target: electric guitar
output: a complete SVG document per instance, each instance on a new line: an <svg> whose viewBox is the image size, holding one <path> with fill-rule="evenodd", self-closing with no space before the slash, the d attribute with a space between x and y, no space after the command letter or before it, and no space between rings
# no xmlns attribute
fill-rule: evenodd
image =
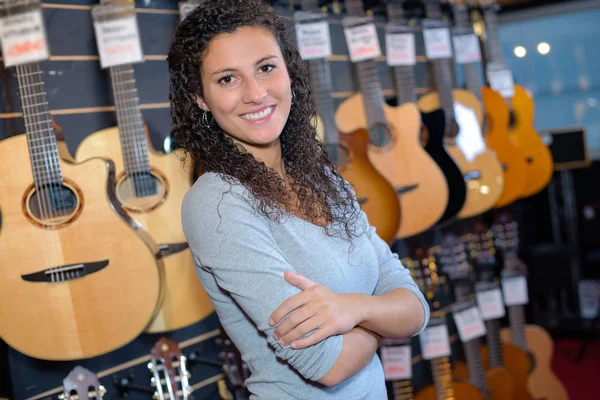
<svg viewBox="0 0 600 400"><path fill-rule="evenodd" d="M75 159L79 161L95 157L107 157L115 163L117 178L113 188L122 207L145 228L159 245L165 266L165 291L164 300L158 313L146 330L150 333L176 330L199 321L213 312L212 304L196 275L192 255L183 232L181 220L181 203L186 192L192 184L190 174L182 167L180 151L170 151L167 137L163 150L149 149L147 133L140 108L133 66L129 64L110 67L110 73L117 117L118 127L104 129L86 137L76 150ZM101 5L121 10L134 7L125 0L101 0ZM116 18L109 15L105 18Z"/></svg>
<svg viewBox="0 0 600 400"><path fill-rule="evenodd" d="M15 66L26 133L3 140L0 144L0 169L11 172L0 181L0 196L2 227L0 233L1 274L0 291L4 296L0 306L0 337L19 352L43 360L75 360L97 356L117 349L137 337L152 319L161 303L163 266L158 247L143 228L127 215L117 200L114 165L109 160L98 158L75 164L60 159L44 84L44 72L38 62ZM20 1L16 7L3 2L0 9L8 16L41 9L38 1Z"/></svg>
<svg viewBox="0 0 600 400"><path fill-rule="evenodd" d="M147 366L152 375L151 380L151 386L156 389L153 398L159 400L185 400L192 399L191 395L192 391L189 381L191 375L187 369L187 362L186 357L182 354L178 344L168 338L162 337L155 343L150 352L151 359Z"/></svg>
<svg viewBox="0 0 600 400"><path fill-rule="evenodd" d="M58 396L59 400L101 400L106 393L106 389L100 384L97 376L88 370L78 365L67 375L63 381L63 385L64 389L63 393Z"/></svg>
<svg viewBox="0 0 600 400"><path fill-rule="evenodd" d="M510 111L510 137L516 146L521 150L525 157L527 165L527 181L525 189L521 196L526 197L532 196L546 187L553 174L553 162L551 153L534 128L534 102L524 88L515 84L512 97L503 96ZM504 59L497 29L496 0L480 0L479 2L483 9L484 18L487 29L488 66L488 77L490 67L508 68ZM489 105L490 114L494 113L494 108L499 106L499 101L495 98ZM500 107L500 113L504 113ZM497 122L502 123L502 119Z"/></svg>
<svg viewBox="0 0 600 400"><path fill-rule="evenodd" d="M315 105L319 117L317 127L324 144L329 151L329 155L337 166L342 176L355 187L357 199L370 222L376 229L378 235L388 243L393 243L400 223L401 213L400 204L393 186L385 178L371 163L368 155L370 132L365 129L365 125L357 125L348 130L336 127L336 113L331 95L332 91L331 73L326 59L307 60L313 89ZM318 9L316 0L301 0L303 10L314 11Z"/></svg>

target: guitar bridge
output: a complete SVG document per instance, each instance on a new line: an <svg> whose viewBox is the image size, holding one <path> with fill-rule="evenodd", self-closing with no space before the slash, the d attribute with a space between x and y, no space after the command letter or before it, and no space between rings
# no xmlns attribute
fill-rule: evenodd
<svg viewBox="0 0 600 400"><path fill-rule="evenodd" d="M51 268L29 274L22 275L21 277L24 281L33 282L56 283L70 281L82 278L87 275L97 272L104 268L109 264L109 260L103 260L103 261L65 265Z"/></svg>

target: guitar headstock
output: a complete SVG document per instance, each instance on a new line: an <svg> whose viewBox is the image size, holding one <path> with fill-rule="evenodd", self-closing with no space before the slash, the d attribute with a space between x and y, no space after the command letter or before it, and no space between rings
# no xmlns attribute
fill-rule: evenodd
<svg viewBox="0 0 600 400"><path fill-rule="evenodd" d="M468 259L465 245L456 234L449 233L445 233L442 238L440 252L440 259L443 271L447 274L451 281L455 281L470 278L471 266Z"/></svg>
<svg viewBox="0 0 600 400"><path fill-rule="evenodd" d="M495 264L496 260L496 249L494 241L494 235L487 224L481 222L477 222L472 233L469 234L469 251L471 260L473 260L479 265Z"/></svg>
<svg viewBox="0 0 600 400"><path fill-rule="evenodd" d="M63 381L64 390L63 394L59 395L59 399L64 400L98 400L102 399L107 390L100 384L96 374L95 374L81 366L76 366L67 376Z"/></svg>
<svg viewBox="0 0 600 400"><path fill-rule="evenodd" d="M505 253L514 253L518 252L519 244L519 240L518 223L514 219L512 215L513 214L508 211L497 212L494 218L494 223L492 227L496 238L496 247L500 248Z"/></svg>
<svg viewBox="0 0 600 400"><path fill-rule="evenodd" d="M151 383L156 389L153 397L160 400L173 399L187 400L192 392L189 382L190 374L187 370L186 361L186 357L182 355L181 351L177 343L167 338L162 337L155 343L150 352L151 361L148 364L148 368L152 374Z"/></svg>
<svg viewBox="0 0 600 400"><path fill-rule="evenodd" d="M244 382L250 377L250 372L247 365L242 359L241 354L232 341L223 329L221 329L221 333L219 338L217 338L217 343L223 352L219 356L224 359L224 368L227 378L227 380L234 394L233 399L238 400L247 399L249 395Z"/></svg>
<svg viewBox="0 0 600 400"><path fill-rule="evenodd" d="M439 274L435 258L427 248L418 246L413 248L409 257L402 259L403 265L408 268L415 282L428 301L429 303L434 303L434 299L439 290L445 283L445 278Z"/></svg>

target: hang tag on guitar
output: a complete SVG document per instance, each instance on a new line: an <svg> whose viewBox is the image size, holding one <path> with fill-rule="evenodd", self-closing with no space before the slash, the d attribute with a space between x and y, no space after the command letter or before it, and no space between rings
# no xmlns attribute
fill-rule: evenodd
<svg viewBox="0 0 600 400"><path fill-rule="evenodd" d="M381 51L375 25L371 17L345 17L342 22L344 26L344 32L349 52L350 58L352 62L358 62L375 58L381 56Z"/></svg>
<svg viewBox="0 0 600 400"><path fill-rule="evenodd" d="M459 310L453 310L453 316L460 338L463 343L480 337L486 335L486 329L478 307L473 305L465 309Z"/></svg>
<svg viewBox="0 0 600 400"><path fill-rule="evenodd" d="M487 75L491 88L501 94L505 98L510 98L514 96L514 82L512 72L507 64L501 63L489 63L486 71Z"/></svg>
<svg viewBox="0 0 600 400"><path fill-rule="evenodd" d="M105 5L97 5L92 8L92 14L94 21L94 26L101 67L104 68L127 64L139 63L143 61L143 55L141 45L137 20L134 9L132 4L120 5L119 6L109 4Z"/></svg>
<svg viewBox="0 0 600 400"><path fill-rule="evenodd" d="M318 13L296 12L294 15L296 37L299 51L302 59L307 60L325 58L331 55L331 42L329 26L326 13Z"/></svg>
<svg viewBox="0 0 600 400"><path fill-rule="evenodd" d="M477 303L484 321L502 318L505 316L505 308L502 297L502 293L499 287L495 287L487 289L480 289L476 288L476 295Z"/></svg>
<svg viewBox="0 0 600 400"><path fill-rule="evenodd" d="M466 64L473 63L481 61L481 55L478 37L474 34L465 34L461 35L455 35L453 38L454 49L456 62L460 64Z"/></svg>
<svg viewBox="0 0 600 400"><path fill-rule="evenodd" d="M388 346L384 345L381 348L381 359L384 370L385 380L403 380L412 378L412 360L411 345Z"/></svg>
<svg viewBox="0 0 600 400"><path fill-rule="evenodd" d="M528 292L526 276L518 275L517 276L503 277L502 280L502 289L504 300L505 306L513 306L526 305L528 302Z"/></svg>
<svg viewBox="0 0 600 400"><path fill-rule="evenodd" d="M37 9L31 11L7 16L0 18L0 45L2 49L5 67L8 67L46 60L49 56L46 34L41 9Z"/></svg>
<svg viewBox="0 0 600 400"><path fill-rule="evenodd" d="M388 66L412 66L416 64L415 37L414 33L400 30L395 24L387 24L386 27L385 39L386 47L386 58Z"/></svg>
<svg viewBox="0 0 600 400"><path fill-rule="evenodd" d="M449 356L451 352L448 331L446 323L427 327L419 336L423 360L429 360L441 357Z"/></svg>
<svg viewBox="0 0 600 400"><path fill-rule="evenodd" d="M482 134L480 125L474 110L455 101L454 106L455 117L460 129L457 137L456 138L456 144L466 158L469 162L473 161L479 154L483 153L486 149Z"/></svg>
<svg viewBox="0 0 600 400"><path fill-rule="evenodd" d="M184 20L190 12L194 10L200 4L188 2L180 2L179 5L179 11L180 21Z"/></svg>
<svg viewBox="0 0 600 400"><path fill-rule="evenodd" d="M422 24L423 26L423 35L425 46L425 52L426 56L429 60L451 58L452 56L452 50L450 38L450 32L447 24L440 21L430 20L425 19Z"/></svg>

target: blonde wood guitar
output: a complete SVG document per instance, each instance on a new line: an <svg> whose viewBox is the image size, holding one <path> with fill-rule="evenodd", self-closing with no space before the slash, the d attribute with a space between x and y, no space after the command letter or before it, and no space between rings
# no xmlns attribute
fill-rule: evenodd
<svg viewBox="0 0 600 400"><path fill-rule="evenodd" d="M0 183L0 210L2 217L0 236L0 251L2 255L0 287L4 299L0 303L0 337L18 351L31 357L47 360L75 360L97 356L117 349L137 337L154 317L162 299L163 265L158 247L143 228L128 216L116 200L114 166L109 160L95 159L76 165L63 161L59 158L39 63L17 66L17 71L27 134L12 137L0 142L0 169L11 172Z"/></svg>
<svg viewBox="0 0 600 400"><path fill-rule="evenodd" d="M109 158L115 163L117 173L116 190L118 199L123 208L146 229L158 244L164 257L166 277L164 302L156 317L148 327L147 332L151 333L175 330L188 326L201 320L213 312L212 304L196 275L192 255L184 235L181 220L181 205L184 195L192 184L191 171L186 171L180 162L181 154L174 152L166 153L170 150L164 145L160 152L148 145L148 139L140 108L133 67L129 65L109 67L119 127L105 129L86 137L76 149L75 159L79 161L98 156ZM103 0L102 4L112 2Z"/></svg>

